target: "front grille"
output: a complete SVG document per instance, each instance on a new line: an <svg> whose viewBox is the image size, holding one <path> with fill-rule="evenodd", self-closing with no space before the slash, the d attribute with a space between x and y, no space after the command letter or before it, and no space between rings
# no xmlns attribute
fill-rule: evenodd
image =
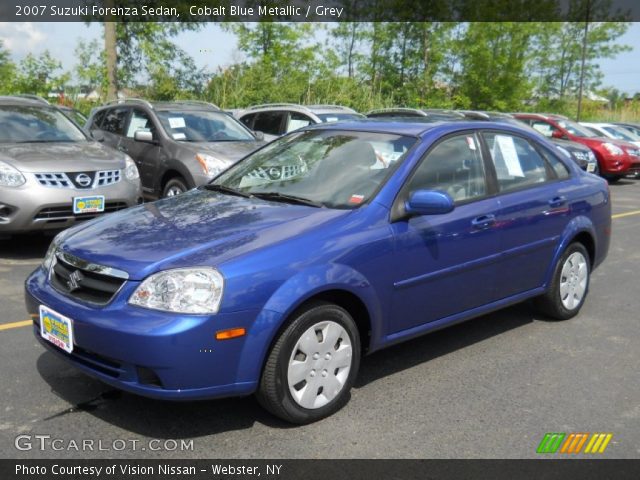
<svg viewBox="0 0 640 480"><path fill-rule="evenodd" d="M70 188L74 185L72 183L65 173L38 173L34 174L40 185L48 187L65 188Z"/></svg>
<svg viewBox="0 0 640 480"><path fill-rule="evenodd" d="M574 151L573 154L576 158L580 160L587 161L589 160L589 154L586 152Z"/></svg>
<svg viewBox="0 0 640 480"><path fill-rule="evenodd" d="M42 220L51 221L65 221L63 220L74 218L78 220L88 220L104 213L113 212L127 208L127 204L124 202L106 202L104 212L81 214L74 214L72 206L47 207L42 209L34 216L34 220L44 221Z"/></svg>
<svg viewBox="0 0 640 480"><path fill-rule="evenodd" d="M81 261L74 264L69 260L70 256L65 254L57 254L56 259L50 273L50 280L53 287L60 292L66 295L83 301L101 305L107 304L123 285L126 279L108 274L102 272L108 269L108 267L101 267L103 271L96 271L96 266L82 262L83 266L79 266Z"/></svg>
<svg viewBox="0 0 640 480"><path fill-rule="evenodd" d="M100 187L109 185L114 184L120 181L120 177L121 175L120 170L112 170L108 171L99 171L96 176L95 183L94 187Z"/></svg>
<svg viewBox="0 0 640 480"><path fill-rule="evenodd" d="M69 172L35 173L34 175L39 184L46 187L61 188L87 189L108 186L117 183L121 180L121 171L119 170L109 170L93 172ZM78 176L83 176L84 180L88 178L88 183L78 181Z"/></svg>

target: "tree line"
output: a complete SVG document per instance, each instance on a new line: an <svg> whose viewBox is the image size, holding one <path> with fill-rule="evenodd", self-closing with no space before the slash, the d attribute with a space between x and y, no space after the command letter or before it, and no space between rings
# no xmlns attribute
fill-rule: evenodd
<svg viewBox="0 0 640 480"><path fill-rule="evenodd" d="M3 93L28 93L44 95L72 84L81 85L100 91L105 99L109 90L108 53L115 50L114 74L119 88L127 88L151 99L197 98L207 100L226 108L236 108L264 102L329 103L346 105L361 111L388 106L432 107L501 110L520 110L533 101L537 108L559 111L576 95L582 70L583 42L586 36L584 87L587 91L599 90L603 75L598 62L631 48L618 42L630 25L626 22L489 22L467 23L439 22L345 22L336 24L259 22L255 23L221 23L222 28L236 36L239 50L230 65L222 66L211 72L197 66L192 57L176 44L175 38L181 31L203 28L200 23L110 23L112 45L79 39L75 51L77 62L72 71L63 71L61 64L46 51L38 56L30 54L17 64L11 60L10 52L0 45L0 88ZM620 99L621 92L611 91Z"/></svg>

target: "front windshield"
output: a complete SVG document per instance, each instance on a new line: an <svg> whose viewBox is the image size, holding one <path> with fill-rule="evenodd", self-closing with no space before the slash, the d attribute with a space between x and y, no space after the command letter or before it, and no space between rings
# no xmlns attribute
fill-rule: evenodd
<svg viewBox="0 0 640 480"><path fill-rule="evenodd" d="M356 113L320 113L316 115L323 121L321 122L327 123L348 120L356 120L364 118L364 116L360 114Z"/></svg>
<svg viewBox="0 0 640 480"><path fill-rule="evenodd" d="M614 138L627 141L634 142L640 141L640 137L636 135L621 128L615 127L605 126L601 128L609 133Z"/></svg>
<svg viewBox="0 0 640 480"><path fill-rule="evenodd" d="M170 137L177 141L196 142L248 141L256 141L252 134L236 120L223 112L201 110L203 111L187 110L158 111L157 115L164 129Z"/></svg>
<svg viewBox="0 0 640 480"><path fill-rule="evenodd" d="M213 184L233 189L251 195L292 196L312 201L319 205L335 208L354 208L368 200L396 167L416 141L416 138L383 133L317 130L294 133L272 143L233 166L214 180Z"/></svg>
<svg viewBox="0 0 640 480"><path fill-rule="evenodd" d="M89 141L78 127L62 113L54 108L44 107L2 105L0 109L0 143L48 143Z"/></svg>
<svg viewBox="0 0 640 480"><path fill-rule="evenodd" d="M586 137L591 138L600 136L591 131L587 128L575 122L567 120L559 120L557 123L564 129L573 135L580 137Z"/></svg>

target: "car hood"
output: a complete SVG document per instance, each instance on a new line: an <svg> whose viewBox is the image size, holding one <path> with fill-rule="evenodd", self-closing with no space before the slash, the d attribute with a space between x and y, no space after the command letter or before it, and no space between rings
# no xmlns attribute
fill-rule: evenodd
<svg viewBox="0 0 640 480"><path fill-rule="evenodd" d="M26 172L76 172L104 170L120 168L125 168L125 157L122 153L96 142L85 142L32 143L0 144L0 160L10 164L19 170Z"/></svg>
<svg viewBox="0 0 640 480"><path fill-rule="evenodd" d="M585 145L572 141L560 139L554 139L550 139L552 143L567 149L570 150L582 151L587 152L591 151L591 149Z"/></svg>
<svg viewBox="0 0 640 480"><path fill-rule="evenodd" d="M581 143L588 145L600 145L604 143L609 143L620 147L624 147L627 149L635 149L637 148L633 143L616 139L609 138L605 137L581 137L583 141Z"/></svg>
<svg viewBox="0 0 640 480"><path fill-rule="evenodd" d="M266 201L254 198L244 198L197 189L181 195L142 205L101 217L73 229L60 245L63 250L85 260L126 271L132 280L140 280L157 271L172 268L207 265L217 266L230 259L269 245L280 242L350 213L350 211L293 205Z"/></svg>
<svg viewBox="0 0 640 480"><path fill-rule="evenodd" d="M264 141L254 141L205 142L203 142L189 145L194 152L195 153L206 153L218 158L232 162L239 160L260 147L266 143Z"/></svg>

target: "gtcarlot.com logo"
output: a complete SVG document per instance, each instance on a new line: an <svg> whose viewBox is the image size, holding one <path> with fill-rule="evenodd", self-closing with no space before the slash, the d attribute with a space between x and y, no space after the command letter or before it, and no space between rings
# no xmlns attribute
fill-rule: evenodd
<svg viewBox="0 0 640 480"><path fill-rule="evenodd" d="M612 438L613 433L546 433L544 436L537 449L537 453L544 454L552 454L556 453L567 454L577 454L581 453L590 454L603 454Z"/></svg>

